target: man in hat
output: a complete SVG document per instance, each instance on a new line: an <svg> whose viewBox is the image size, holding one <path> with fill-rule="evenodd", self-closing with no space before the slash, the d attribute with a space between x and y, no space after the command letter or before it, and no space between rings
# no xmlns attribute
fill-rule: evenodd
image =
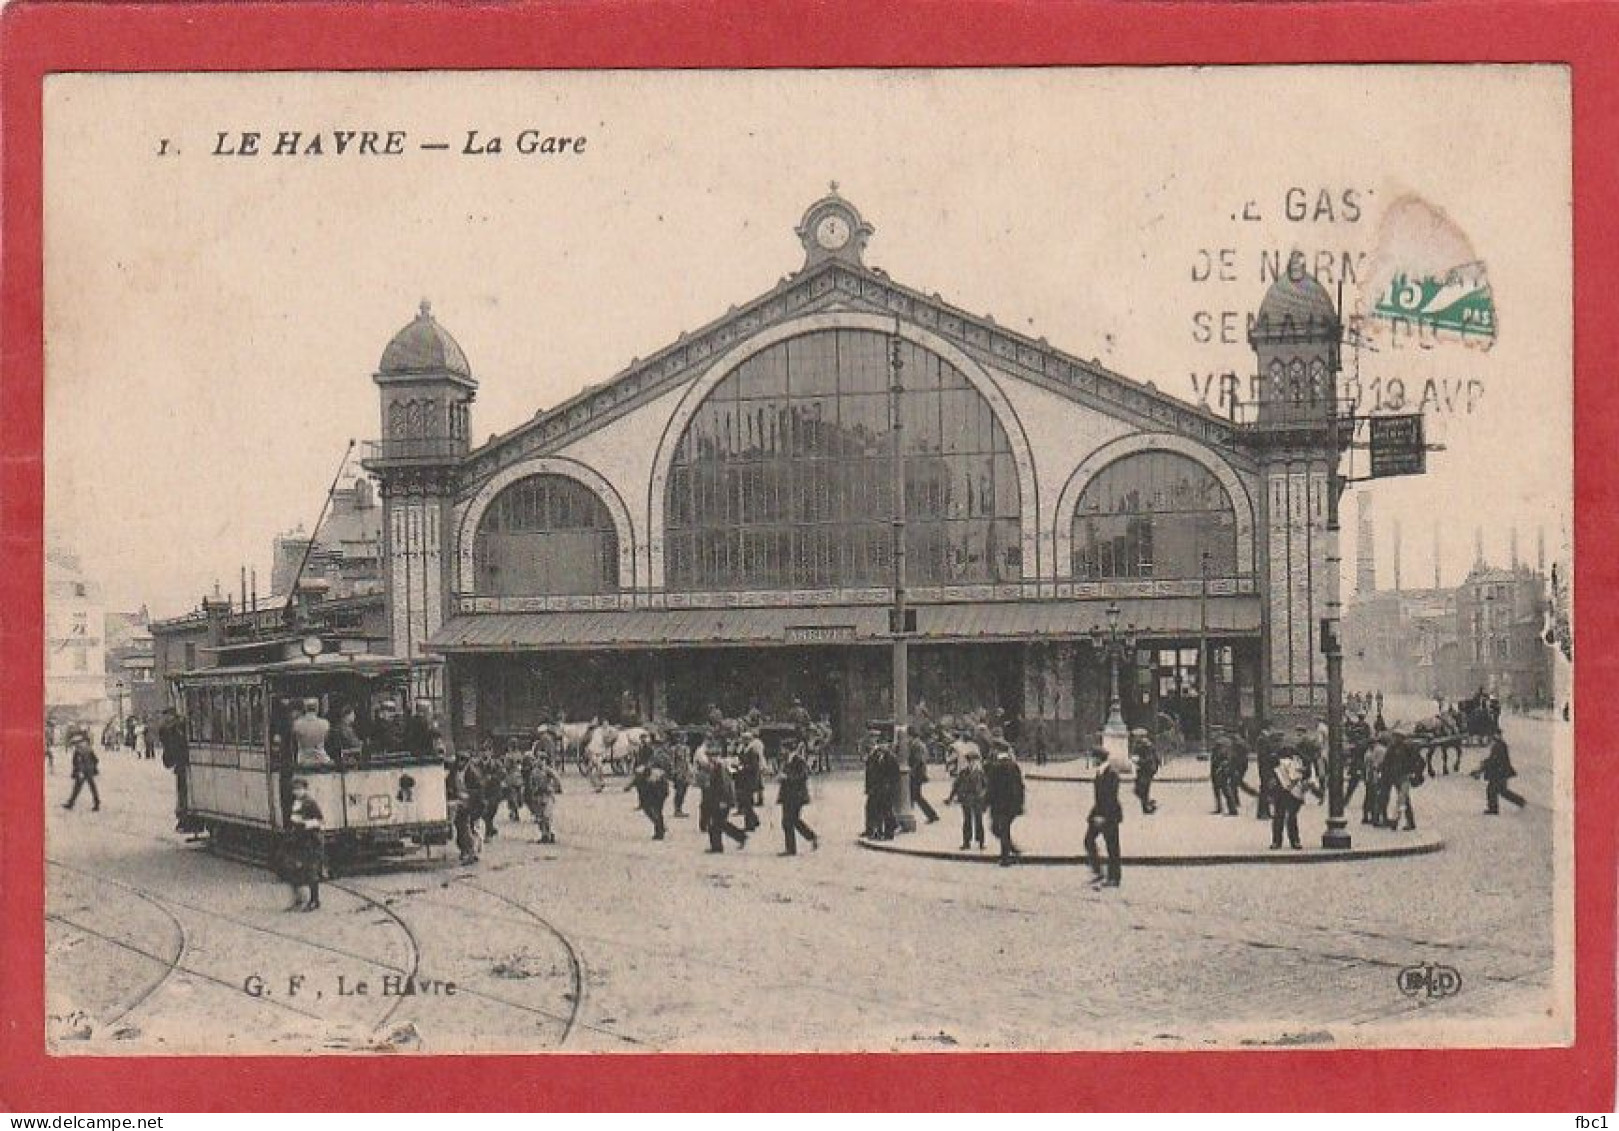
<svg viewBox="0 0 1619 1131"><path fill-rule="evenodd" d="M541 844L555 844L554 820L556 804L556 796L562 792L562 782L554 767L552 752L543 748L537 755L529 771L526 783L526 801L538 827Z"/></svg>
<svg viewBox="0 0 1619 1131"><path fill-rule="evenodd" d="M1209 756L1209 778L1215 806L1212 815L1220 815L1226 813L1226 779L1231 751L1231 741L1221 726L1212 726Z"/></svg>
<svg viewBox="0 0 1619 1131"><path fill-rule="evenodd" d="M991 817L991 831L999 841L1001 866L1010 866L1013 857L1021 855L1012 838L1012 828L1014 820L1024 812L1025 788L1021 770L1009 747L1004 747L997 750L986 771L986 797Z"/></svg>
<svg viewBox="0 0 1619 1131"><path fill-rule="evenodd" d="M1161 764L1161 760L1147 731L1143 728L1136 728L1131 731L1130 756L1136 767L1134 789L1144 814L1151 815L1156 811L1157 803L1151 797L1152 784Z"/></svg>
<svg viewBox="0 0 1619 1131"><path fill-rule="evenodd" d="M291 782L292 799L288 812L289 835L282 863L284 877L293 890L293 901L287 910L313 911L321 907L319 886L325 867L324 836L324 815L317 802L310 796L308 782L304 777L294 777ZM306 903L301 892L307 888L309 895Z"/></svg>
<svg viewBox="0 0 1619 1131"><path fill-rule="evenodd" d="M364 753L368 757L404 751L405 747L400 706L396 700L389 698L378 703L375 709L375 718L369 734L364 744Z"/></svg>
<svg viewBox="0 0 1619 1131"><path fill-rule="evenodd" d="M82 788L88 787L93 802L92 811L98 811L102 806L96 781L99 771L99 761L94 751L88 730L83 725L75 723L68 728L66 739L72 755L72 789L63 809L72 810Z"/></svg>
<svg viewBox="0 0 1619 1131"><path fill-rule="evenodd" d="M978 850L985 848L985 832L983 815L987 793L987 782L981 754L976 745L967 744L946 803L959 803L962 811L962 850L968 850L975 840Z"/></svg>
<svg viewBox="0 0 1619 1131"><path fill-rule="evenodd" d="M318 714L320 705L318 698L307 698L302 701L301 712L292 725L292 732L296 749L296 761L301 766L331 765L332 761L325 748L331 724Z"/></svg>
<svg viewBox="0 0 1619 1131"><path fill-rule="evenodd" d="M1483 779L1486 784L1486 816L1499 814L1499 800L1504 798L1522 810L1527 801L1507 784L1517 774L1511 763L1509 748L1503 737L1497 734L1492 742L1490 751L1479 767L1471 776L1475 779Z"/></svg>
<svg viewBox="0 0 1619 1131"><path fill-rule="evenodd" d="M1119 797L1120 778L1105 749L1099 746L1091 751L1094 764L1093 785L1093 806L1087 817L1087 830L1084 842L1089 865L1093 875L1092 887L1118 887L1122 877L1120 834L1123 812ZM1097 839L1103 840L1108 853L1107 868L1104 874L1097 852Z"/></svg>
<svg viewBox="0 0 1619 1131"><path fill-rule="evenodd" d="M928 763L926 743L919 737L911 734L906 741L909 747L908 765L909 771L909 788L911 801L923 815L928 824L935 823L939 820L937 812L923 795L923 787L928 780Z"/></svg>
<svg viewBox="0 0 1619 1131"><path fill-rule="evenodd" d="M189 808L188 796L189 746L186 720L172 705L163 709L158 735L162 751L161 757L163 766L173 772L175 778L176 798L176 831L195 831L186 815Z"/></svg>

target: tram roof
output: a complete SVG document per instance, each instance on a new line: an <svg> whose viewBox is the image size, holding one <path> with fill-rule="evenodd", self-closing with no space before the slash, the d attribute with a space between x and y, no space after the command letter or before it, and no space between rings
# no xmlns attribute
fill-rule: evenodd
<svg viewBox="0 0 1619 1131"><path fill-rule="evenodd" d="M369 677L408 672L416 668L439 666L444 662L439 657L420 657L408 658L385 655L327 653L313 659L303 658L197 669L179 674L182 681L206 680L212 678L251 675L300 674L308 673L335 674L349 673Z"/></svg>

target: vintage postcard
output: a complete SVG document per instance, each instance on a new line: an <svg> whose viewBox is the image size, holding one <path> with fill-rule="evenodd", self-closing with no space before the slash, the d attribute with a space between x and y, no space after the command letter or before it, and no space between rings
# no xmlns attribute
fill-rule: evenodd
<svg viewBox="0 0 1619 1131"><path fill-rule="evenodd" d="M44 79L44 1039L51 1055L853 1052L1562 1048L1574 1039L1572 91L1570 69L1552 64L991 69L52 74Z"/></svg>

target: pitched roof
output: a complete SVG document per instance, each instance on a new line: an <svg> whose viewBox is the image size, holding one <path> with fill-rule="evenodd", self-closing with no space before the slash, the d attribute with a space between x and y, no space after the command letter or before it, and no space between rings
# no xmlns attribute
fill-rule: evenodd
<svg viewBox="0 0 1619 1131"><path fill-rule="evenodd" d="M1094 359L1087 361L1053 348L1047 342L998 326L993 318L969 313L938 297L895 283L882 270L841 260L825 260L787 277L761 296L690 332L645 359L637 359L607 381L586 387L573 397L481 445L467 456L462 468L463 488L475 486L503 467L532 456L553 451L691 379L714 357L768 326L809 313L840 309L877 312L906 319L952 342L967 353L1076 402L1154 430L1175 432L1214 445L1228 444L1240 429L1233 422L1106 368Z"/></svg>

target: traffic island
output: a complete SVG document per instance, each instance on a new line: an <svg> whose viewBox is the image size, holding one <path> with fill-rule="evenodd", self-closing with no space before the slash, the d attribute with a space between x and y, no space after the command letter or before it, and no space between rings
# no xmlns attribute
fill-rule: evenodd
<svg viewBox="0 0 1619 1131"><path fill-rule="evenodd" d="M1440 851L1445 844L1438 830L1430 826L1411 830L1392 830L1359 823L1359 808L1353 808L1349 829L1354 845L1345 851L1321 848L1327 808L1311 800L1299 815L1302 849L1270 849L1270 821L1256 818L1251 798L1237 816L1213 815L1210 796L1178 788L1155 797L1158 809L1151 815L1142 813L1136 798L1126 789L1123 799L1128 807L1120 833L1124 866L1194 866L1236 864L1299 864L1412 856ZM1030 781L1026 814L1014 824L1014 840L1023 853L1014 862L1024 865L1083 865L1088 863L1083 845L1090 798L1072 789ZM939 805L940 820L886 842L859 837L859 846L873 851L933 859L992 864L999 862L997 841L987 834L985 849L961 850L961 810ZM986 835L990 823L985 813Z"/></svg>

